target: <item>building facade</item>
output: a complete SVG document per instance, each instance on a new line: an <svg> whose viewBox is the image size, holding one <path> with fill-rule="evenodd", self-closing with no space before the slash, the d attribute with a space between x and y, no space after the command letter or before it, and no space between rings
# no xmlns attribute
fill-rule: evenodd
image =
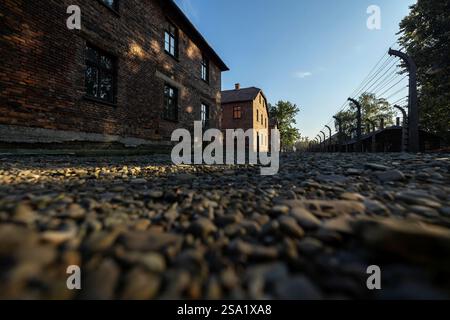
<svg viewBox="0 0 450 320"><path fill-rule="evenodd" d="M0 26L0 143L33 143L81 141L114 142L130 145L169 143L171 134L175 128L192 128L194 120L202 120L206 125L219 127L221 120L221 72L229 70L225 64L172 0L46 0L36 1L14 0L1 0L0 7L2 18ZM67 22L74 12L73 4L81 9L81 30L69 29Z"/></svg>
<svg viewBox="0 0 450 320"><path fill-rule="evenodd" d="M268 102L266 97L261 89L253 87L247 88L242 88L237 83L234 90L222 91L222 130L233 129L253 130L254 144L254 151L264 152L268 152L270 143L269 136L269 127L270 123L268 107Z"/></svg>

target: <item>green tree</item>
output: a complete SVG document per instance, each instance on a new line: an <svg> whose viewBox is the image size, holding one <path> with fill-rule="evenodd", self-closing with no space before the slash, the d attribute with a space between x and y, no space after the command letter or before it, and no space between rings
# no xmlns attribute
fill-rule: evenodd
<svg viewBox="0 0 450 320"><path fill-rule="evenodd" d="M446 0L431 1L427 0L419 0L411 8L411 12L400 24L400 43L415 61L418 68L419 101L420 123L421 127L445 138L448 144L450 140L450 24L450 1Z"/></svg>
<svg viewBox="0 0 450 320"><path fill-rule="evenodd" d="M380 127L381 121L383 119L386 126L393 124L393 119L395 112L390 104L385 99L377 98L375 94L369 93L364 93L358 98L358 102L361 104L362 110L362 126L363 132L366 124L375 124L376 127ZM356 105L350 102L350 109L348 110L339 112L336 117L342 120L342 131L346 137L350 137L352 132L356 127L356 114L357 110ZM336 129L338 129L338 121L335 122Z"/></svg>
<svg viewBox="0 0 450 320"><path fill-rule="evenodd" d="M281 143L281 150L286 151L293 148L296 142L300 137L299 130L294 126L296 122L295 118L300 111L300 109L294 104L288 101L280 101L275 105L269 105L269 110L271 119L276 119L280 133Z"/></svg>

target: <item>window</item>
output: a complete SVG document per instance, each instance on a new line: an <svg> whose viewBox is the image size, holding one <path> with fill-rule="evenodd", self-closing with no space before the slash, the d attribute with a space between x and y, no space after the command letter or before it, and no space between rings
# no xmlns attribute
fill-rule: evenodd
<svg viewBox="0 0 450 320"><path fill-rule="evenodd" d="M267 117L265 120L265 128L269 127L267 125Z"/></svg>
<svg viewBox="0 0 450 320"><path fill-rule="evenodd" d="M233 119L241 119L242 117L242 110L240 106L236 106L234 107L233 108Z"/></svg>
<svg viewBox="0 0 450 320"><path fill-rule="evenodd" d="M164 119L172 121L177 121L178 119L178 89L167 84L166 83L164 90Z"/></svg>
<svg viewBox="0 0 450 320"><path fill-rule="evenodd" d="M115 103L115 99L116 67L114 58L100 50L96 49L88 44L86 46L86 64L85 79L86 95L90 97L112 103Z"/></svg>
<svg viewBox="0 0 450 320"><path fill-rule="evenodd" d="M209 82L209 60L204 56L202 56L201 69L201 79L205 81L205 82Z"/></svg>
<svg viewBox="0 0 450 320"><path fill-rule="evenodd" d="M261 125L264 125L264 118L265 117L261 116Z"/></svg>
<svg viewBox="0 0 450 320"><path fill-rule="evenodd" d="M209 107L209 106L203 103L201 105L201 119L203 127L205 128L209 127L210 112Z"/></svg>
<svg viewBox="0 0 450 320"><path fill-rule="evenodd" d="M167 28L165 32L165 51L172 56L176 58L178 57L178 29L173 24L169 22Z"/></svg>

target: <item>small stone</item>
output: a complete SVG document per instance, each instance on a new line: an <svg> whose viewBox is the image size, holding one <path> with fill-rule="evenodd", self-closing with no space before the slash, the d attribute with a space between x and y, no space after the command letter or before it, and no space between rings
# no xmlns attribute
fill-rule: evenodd
<svg viewBox="0 0 450 320"><path fill-rule="evenodd" d="M206 237L212 233L214 233L217 231L217 227L215 226L213 222L208 219L204 218L200 218L192 223L189 228L188 231L196 236L201 237Z"/></svg>
<svg viewBox="0 0 450 320"><path fill-rule="evenodd" d="M316 179L321 182L328 183L343 183L347 182L348 178L344 176L338 175L319 175Z"/></svg>
<svg viewBox="0 0 450 320"><path fill-rule="evenodd" d="M301 240L298 244L298 247L299 251L308 255L314 255L318 253L323 250L323 246L322 242L314 238L309 238L309 237Z"/></svg>
<svg viewBox="0 0 450 320"><path fill-rule="evenodd" d="M325 221L322 227L327 230L330 231L347 234L351 234L353 231L352 226L351 228L351 223L354 219L350 216L339 216L339 217Z"/></svg>
<svg viewBox="0 0 450 320"><path fill-rule="evenodd" d="M342 194L341 195L340 197L342 200L355 201L363 202L365 198L364 196L358 193L354 193L346 192Z"/></svg>
<svg viewBox="0 0 450 320"><path fill-rule="evenodd" d="M175 176L176 179L181 182L193 182L196 178L196 176L191 174L179 174Z"/></svg>
<svg viewBox="0 0 450 320"><path fill-rule="evenodd" d="M397 200L403 201L407 203L412 204L424 206L436 209L440 209L442 206L439 202L430 197L428 193L424 191L416 190L408 190L410 191L405 191L397 193L395 196Z"/></svg>
<svg viewBox="0 0 450 320"><path fill-rule="evenodd" d="M146 272L146 271L140 268L135 268L129 272L125 278L124 287L122 291L121 298L125 300L147 300L154 299L158 293L161 286L161 278L158 276L150 272Z"/></svg>
<svg viewBox="0 0 450 320"><path fill-rule="evenodd" d="M41 235L41 239L44 241L57 245L59 245L72 239L76 236L76 231L74 230L65 230L63 231L46 231Z"/></svg>
<svg viewBox="0 0 450 320"><path fill-rule="evenodd" d="M290 210L291 209L287 206L283 205L275 205L271 210L272 213L276 215L281 215L288 214Z"/></svg>
<svg viewBox="0 0 450 320"><path fill-rule="evenodd" d="M405 179L405 175L400 171L398 170L387 170L389 171L380 172L375 174L375 175L380 181L385 182L390 182L401 181Z"/></svg>
<svg viewBox="0 0 450 320"><path fill-rule="evenodd" d="M447 270L450 268L450 235L449 230L445 228L427 224L419 221L409 221L401 219L388 218L378 219L372 219L367 218L356 220L353 225L356 235L360 237L366 244L382 252L391 254L397 257L401 257L409 261L422 263L426 265Z"/></svg>
<svg viewBox="0 0 450 320"><path fill-rule="evenodd" d="M251 258L258 259L270 260L278 258L278 250L274 247L267 247L248 243L241 240L236 240L230 244L230 249L242 255L247 256Z"/></svg>
<svg viewBox="0 0 450 320"><path fill-rule="evenodd" d="M37 214L36 213L29 205L23 204L19 204L14 211L13 220L15 222L26 224L31 224L35 222L37 218Z"/></svg>
<svg viewBox="0 0 450 320"><path fill-rule="evenodd" d="M75 220L79 220L85 217L86 212L85 209L78 204L70 204L65 213L65 216Z"/></svg>
<svg viewBox="0 0 450 320"><path fill-rule="evenodd" d="M291 216L295 218L299 225L307 229L316 229L320 226L322 222L310 212L307 210L301 207L295 207L290 211Z"/></svg>
<svg viewBox="0 0 450 320"><path fill-rule="evenodd" d="M170 247L175 247L179 248L181 246L182 240L179 236L169 233L157 232L150 230L146 231L131 231L126 233L121 236L119 241L123 244L130 250L137 251L157 251L164 250Z"/></svg>
<svg viewBox="0 0 450 320"><path fill-rule="evenodd" d="M89 300L109 300L114 298L114 293L119 277L120 273L120 269L115 262L111 259L106 259L101 262L99 266L92 270L85 271L87 272L86 279L82 292L81 291L82 298Z"/></svg>
<svg viewBox="0 0 450 320"><path fill-rule="evenodd" d="M153 190L148 193L149 197L154 199L158 199L162 198L164 194L163 191L157 190Z"/></svg>
<svg viewBox="0 0 450 320"><path fill-rule="evenodd" d="M166 269L166 264L165 260L163 256L157 253L148 253L141 256L137 259L148 271L156 273L161 273L165 271Z"/></svg>
<svg viewBox="0 0 450 320"><path fill-rule="evenodd" d="M139 179L132 179L130 182L131 184L138 185L146 184L147 182L147 180L142 178L137 178Z"/></svg>
<svg viewBox="0 0 450 320"><path fill-rule="evenodd" d="M354 176L358 176L362 174L363 172L363 170L352 168L348 169L347 168L346 174L349 175Z"/></svg>
<svg viewBox="0 0 450 320"><path fill-rule="evenodd" d="M413 212L421 215L427 217L431 217L431 218L440 216L438 211L429 207L414 205L416 206L410 206L409 209Z"/></svg>
<svg viewBox="0 0 450 320"><path fill-rule="evenodd" d="M366 207L366 211L370 213L381 215L385 215L389 214L389 210L384 204L377 200L364 199L364 204Z"/></svg>
<svg viewBox="0 0 450 320"><path fill-rule="evenodd" d="M363 166L365 166L365 168L373 171L386 171L392 169L387 166L382 165L373 163L367 163Z"/></svg>
<svg viewBox="0 0 450 320"><path fill-rule="evenodd" d="M298 225L296 220L294 218L286 216L283 216L278 219L280 226L280 230L287 235L291 237L297 238L301 238L304 237L305 233L303 229Z"/></svg>
<svg viewBox="0 0 450 320"><path fill-rule="evenodd" d="M151 225L151 221L147 219L139 219L134 225L134 229L136 230L143 231L147 230L150 225Z"/></svg>
<svg viewBox="0 0 450 320"><path fill-rule="evenodd" d="M100 231L92 234L86 242L85 247L89 250L93 252L100 252L109 249L114 244L116 240L119 235L119 231Z"/></svg>

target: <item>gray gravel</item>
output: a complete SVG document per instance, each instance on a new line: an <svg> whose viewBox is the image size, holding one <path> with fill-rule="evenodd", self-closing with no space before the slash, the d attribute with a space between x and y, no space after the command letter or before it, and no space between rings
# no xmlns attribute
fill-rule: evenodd
<svg viewBox="0 0 450 320"><path fill-rule="evenodd" d="M169 299L181 298L200 299L341 299L450 298L450 155L440 154L413 155L401 154L291 154L282 156L280 173L272 177L261 177L256 166L173 166L165 156L105 158L49 157L0 157L0 298L51 299ZM79 264L82 271L82 291L72 291L66 288L66 267ZM367 268L376 264L382 269L382 291L371 291L366 288Z"/></svg>

